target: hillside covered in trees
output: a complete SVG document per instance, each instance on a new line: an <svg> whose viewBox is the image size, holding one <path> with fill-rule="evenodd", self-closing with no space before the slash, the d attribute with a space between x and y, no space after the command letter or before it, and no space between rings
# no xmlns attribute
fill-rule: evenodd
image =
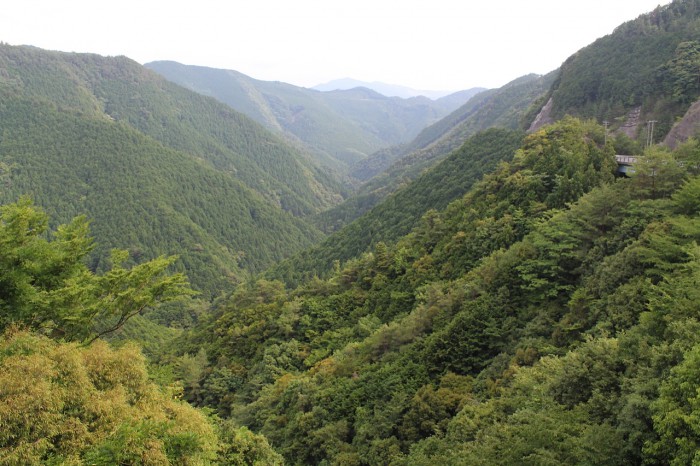
<svg viewBox="0 0 700 466"><path fill-rule="evenodd" d="M408 142L425 127L441 119L467 101L482 89L464 91L435 100L420 96L409 98L388 97L366 88L358 88L321 92L284 83L257 80L236 71L184 65L176 62L157 61L145 65L171 81L197 92L213 97L252 118L270 129L286 136L289 140L301 142L320 162L333 167L342 172L347 172L349 166L382 148Z"/></svg>
<svg viewBox="0 0 700 466"><path fill-rule="evenodd" d="M543 105L551 98L550 107L545 110L546 116L542 121L549 121L569 115L609 122L611 129L621 129L631 137L645 139L647 120L656 120L654 140L659 142L676 121L700 95L700 84L697 78L697 71L700 58L700 2L693 0L672 2L638 18L620 25L611 33L575 53L562 64L560 73Z"/></svg>
<svg viewBox="0 0 700 466"><path fill-rule="evenodd" d="M483 91L473 97L466 103L439 121L423 129L410 143L379 151L353 165L350 175L365 181L353 195L342 203L316 215L316 226L327 232L333 232L350 223L381 203L392 194L420 176L425 171L433 167L444 158L457 150L474 134L492 128L503 128L512 130L525 129L525 120L533 104L547 92L557 74L553 72L545 76L530 75L519 78L500 88Z"/></svg>
<svg viewBox="0 0 700 466"><path fill-rule="evenodd" d="M131 267L124 267L127 251L113 251L110 268L101 274L91 273L84 261L92 246L86 218L78 217L50 232L47 215L25 198L18 202L0 207L0 394L0 463L9 465L70 464L112 465L119 464L248 464L260 461L266 464L281 464L281 458L269 446L265 439L227 421L211 417L181 401L181 384L154 383L141 350L133 343L113 349L101 338L121 329L126 322L147 308L191 295L185 275L166 271L175 258L162 257Z"/></svg>
<svg viewBox="0 0 700 466"><path fill-rule="evenodd" d="M697 350L697 260L700 144L692 140L674 153L653 147L632 179L614 179L614 146L604 143L604 127L567 118L527 137L517 151L464 195L441 211L429 211L412 232L393 244L378 243L373 250L338 267L328 280L315 279L289 290L280 282L261 280L243 286L215 304L211 316L178 345L184 358L189 351L209 366L184 391L190 402L211 407L263 434L290 464L517 464L524 460L532 464L689 464L700 438L692 429L699 378L694 367Z"/></svg>
<svg viewBox="0 0 700 466"><path fill-rule="evenodd" d="M310 161L309 156L291 147L253 121L210 98L206 98L172 84L127 58L51 52L33 48L2 45L0 49L0 118L2 122L0 141L0 202L8 203L27 193L48 212L53 221L61 224L82 213L92 220L92 232L101 239L91 256L92 268L100 270L112 247L128 249L135 258L153 258L162 254L179 254L178 268L186 270L196 288L211 295L257 271L319 240L323 234L301 218L338 202L344 189L337 180Z"/></svg>
<svg viewBox="0 0 700 466"><path fill-rule="evenodd" d="M357 219L324 240L318 245L303 251L271 268L267 273L267 277L282 278L289 283L297 283L301 279L317 275L323 276L330 271L335 261L346 261L363 253L379 242L393 242L409 232L418 223L423 214L431 209L442 209L453 200L462 196L484 175L496 168L499 163L510 158L522 140L523 134L518 131L493 128L473 136L441 163L398 191Z"/></svg>
<svg viewBox="0 0 700 466"><path fill-rule="evenodd" d="M552 75L521 77L500 90L486 91L391 154L393 166L373 180L390 180L388 190L367 201L362 216L343 218L342 209L323 215L349 193L341 181L310 155L224 104L172 84L130 60L0 45L0 464L151 465L186 464L342 465L525 464L696 465L700 440L700 138L690 138L672 148L655 144L630 119L656 118L659 140L700 96L694 42L700 33L700 0L676 0L630 22L573 55ZM626 177L617 172L616 154L638 155ZM335 232L327 238L311 221ZM371 184L375 165L364 166Z"/></svg>

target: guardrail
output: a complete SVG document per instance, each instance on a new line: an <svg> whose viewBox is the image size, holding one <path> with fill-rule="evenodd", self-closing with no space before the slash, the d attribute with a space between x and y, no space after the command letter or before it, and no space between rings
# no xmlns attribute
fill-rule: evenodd
<svg viewBox="0 0 700 466"><path fill-rule="evenodd" d="M636 163L638 159L638 157L636 156L622 155L615 155L617 163L621 165L632 165Z"/></svg>

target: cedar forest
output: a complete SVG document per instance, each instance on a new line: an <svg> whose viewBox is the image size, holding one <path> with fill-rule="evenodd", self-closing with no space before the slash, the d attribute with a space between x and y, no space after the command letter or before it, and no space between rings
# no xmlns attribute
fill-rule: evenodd
<svg viewBox="0 0 700 466"><path fill-rule="evenodd" d="M177 73L198 72L170 65L173 82L128 59L0 45L0 464L143 465L250 465L698 464L700 458L700 133L695 105L700 97L700 0L676 0L625 24L575 54L549 75L520 77L504 87L469 95L466 103L421 130L415 120L399 120L407 107L379 99L366 109L346 94L332 105L348 105L374 122L379 111L397 127L414 129L399 145L377 149L378 139L367 140L348 153L334 153L334 138L363 137L357 128L329 133L321 148L307 145L323 129L312 116L303 123L304 141L290 139L296 128L270 129L216 99L179 86ZM291 109L303 119L303 105L275 97L276 106L250 110L257 115L275 115L281 128ZM637 157L626 176L619 173L616 154ZM267 85L265 92L308 97L311 93ZM319 98L313 112L332 114ZM208 70L199 85L219 75ZM422 107L421 119L439 110ZM653 135L646 120L658 122Z"/></svg>

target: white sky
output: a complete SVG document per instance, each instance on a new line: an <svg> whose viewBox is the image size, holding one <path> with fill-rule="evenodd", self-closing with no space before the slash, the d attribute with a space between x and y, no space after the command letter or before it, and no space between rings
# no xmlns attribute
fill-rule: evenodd
<svg viewBox="0 0 700 466"><path fill-rule="evenodd" d="M460 90L478 86L494 88L527 73L543 74L557 68L567 57L622 24L670 0L484 0L477 2L466 0L231 0L166 1L162 0L125 0L106 2L91 0L7 0L0 11L0 40L14 45L27 44L47 49L127 56L141 63L157 60L174 60L182 63L237 70L257 79L282 81L308 87L334 79L348 77L368 81L379 81L427 90Z"/></svg>

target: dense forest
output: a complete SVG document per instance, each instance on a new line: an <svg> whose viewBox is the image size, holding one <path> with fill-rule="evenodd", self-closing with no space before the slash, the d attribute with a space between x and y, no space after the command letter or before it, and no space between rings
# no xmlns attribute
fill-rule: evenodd
<svg viewBox="0 0 700 466"><path fill-rule="evenodd" d="M181 88L126 58L63 53L0 45L0 464L143 465L254 465L611 464L697 464L700 436L700 136L669 148L644 135L643 123L630 132L629 111L659 120L659 136L668 130L700 96L697 84L700 0L678 0L629 22L572 56L552 75L522 77L499 90L485 91L404 146L395 147L364 166L368 186L389 179L387 191L333 208L351 189L312 155L216 100ZM638 155L624 176L615 155Z"/></svg>
<svg viewBox="0 0 700 466"><path fill-rule="evenodd" d="M441 163L395 193L356 220L324 240L317 246L303 251L271 268L266 274L270 278L280 278L289 283L297 283L302 279L317 275L322 275L331 270L334 261L346 261L364 252L379 242L393 242L409 232L419 221L423 214L430 209L442 209L451 201L466 193L472 185L485 174L493 170L500 162L509 158L518 146L523 136L519 131L493 128L473 136Z"/></svg>
<svg viewBox="0 0 700 466"><path fill-rule="evenodd" d="M438 121L467 101L482 89L463 91L434 101L424 96L406 99L385 96L366 88L321 92L284 83L257 80L236 71L184 65L176 62L160 61L144 65L173 82L205 95L212 96L291 140L301 142L322 163L333 167L342 172L347 172L349 166L380 149L410 141L427 125Z"/></svg>
<svg viewBox="0 0 700 466"><path fill-rule="evenodd" d="M700 83L697 78L697 71L700 58L700 3L696 0L685 0L672 2L638 18L620 25L613 32L574 54L562 64L560 74L550 92L552 100L552 113L555 118L560 118L566 114L609 121L612 128L622 128L631 124L629 114L639 113L639 124L651 119L657 120L656 130L660 136L666 134L676 120L700 95ZM645 125L634 124L630 129L633 136L646 130Z"/></svg>
<svg viewBox="0 0 700 466"><path fill-rule="evenodd" d="M265 439L227 421L209 416L180 400L181 384L155 384L140 349L132 343L113 349L101 338L119 330L127 321L147 308L191 295L185 275L166 271L175 258L162 257L131 267L124 266L128 251L113 250L109 269L101 274L91 273L84 260L93 246L86 218L80 217L49 232L48 217L26 197L17 202L0 207L0 361L3 370L0 374L0 463L7 465L52 464L80 464L103 465L128 464L250 464L259 461L265 464L280 464L281 460Z"/></svg>
<svg viewBox="0 0 700 466"><path fill-rule="evenodd" d="M340 201L345 191L339 181L310 161L309 156L294 149L253 121L210 98L206 98L172 84L125 57L107 58L91 55L50 52L32 48L0 45L0 99L0 169L3 182L0 203L10 203L27 193L48 212L55 226L83 213L91 219L93 233L101 239L91 253L92 269L100 270L114 247L128 249L135 260L151 259L162 254L179 254L176 267L187 273L194 287L206 296L216 295L223 289L324 237L322 233L302 218Z"/></svg>
<svg viewBox="0 0 700 466"><path fill-rule="evenodd" d="M260 280L241 287L215 304L212 314L178 344L183 358L198 358L208 366L185 386L185 397L195 404L209 406L265 435L290 464L464 464L575 464L683 463L694 455L698 437L692 430L693 402L700 380L693 375L697 338L697 301L692 290L697 276L698 205L700 144L692 140L674 153L658 148L650 149L633 179L614 179L614 147L604 143L604 127L568 118L526 138L517 152L442 211L429 211L414 230L394 244L378 243L373 251L339 266L328 280L315 279L289 290L280 282Z"/></svg>
<svg viewBox="0 0 700 466"><path fill-rule="evenodd" d="M392 194L420 176L462 146L467 139L479 132L492 128L502 128L514 130L525 129L528 114L534 103L546 94L556 76L554 72L545 76L529 75L517 79L500 88L481 92L449 115L420 132L410 143L377 152L352 166L351 175L365 182L352 196L339 205L317 214L315 224L324 231L333 232L350 223L383 202Z"/></svg>

